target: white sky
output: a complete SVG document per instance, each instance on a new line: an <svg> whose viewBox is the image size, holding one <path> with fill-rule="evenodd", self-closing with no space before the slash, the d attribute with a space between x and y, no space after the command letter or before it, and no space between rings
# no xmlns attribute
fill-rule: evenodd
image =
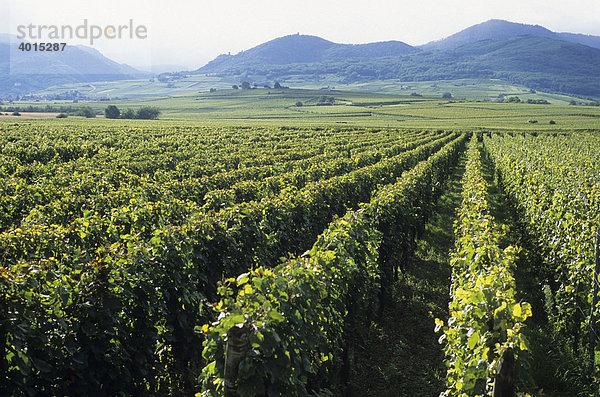
<svg viewBox="0 0 600 397"><path fill-rule="evenodd" d="M191 69L198 68L221 53L236 53L277 37L298 33L315 35L339 43L362 43L390 40L397 40L416 45L443 38L470 26L493 18L531 24L538 24L554 31L600 35L600 0L504 0L498 1L474 0L372 0L368 1L348 0L218 0L214 1L152 0L0 0L0 33L17 34L17 25L81 25L86 18L89 23L101 26L127 24L131 18L135 25L146 25L149 38L132 40L101 39L94 43L94 47L114 60L136 66L148 66L152 64L178 64ZM90 44L85 40L67 40L69 44Z"/></svg>

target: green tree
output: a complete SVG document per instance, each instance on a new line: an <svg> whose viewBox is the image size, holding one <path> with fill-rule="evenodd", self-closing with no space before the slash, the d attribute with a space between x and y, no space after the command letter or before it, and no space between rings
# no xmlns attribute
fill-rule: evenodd
<svg viewBox="0 0 600 397"><path fill-rule="evenodd" d="M333 105L335 101L334 97L330 96L321 96L319 99L318 105Z"/></svg>
<svg viewBox="0 0 600 397"><path fill-rule="evenodd" d="M139 109L136 114L136 118L139 119L143 119L150 120L157 119L160 113L159 109L155 107L146 106Z"/></svg>
<svg viewBox="0 0 600 397"><path fill-rule="evenodd" d="M119 118L121 113L119 109L114 105L110 105L105 109L104 113L106 118L111 119L117 119Z"/></svg>
<svg viewBox="0 0 600 397"><path fill-rule="evenodd" d="M135 111L131 108L126 108L121 114L121 118L124 119L132 119L136 118L136 116Z"/></svg>
<svg viewBox="0 0 600 397"><path fill-rule="evenodd" d="M77 116L82 116L86 118L94 118L96 117L96 113L92 108L88 107L82 107L82 108L74 114Z"/></svg>
<svg viewBox="0 0 600 397"><path fill-rule="evenodd" d="M244 81L243 83L242 81L241 88L246 90L250 89L250 83L246 81Z"/></svg>

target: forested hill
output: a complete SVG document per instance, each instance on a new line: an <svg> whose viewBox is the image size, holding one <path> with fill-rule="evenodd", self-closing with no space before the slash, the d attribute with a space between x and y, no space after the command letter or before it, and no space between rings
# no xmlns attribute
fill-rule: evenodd
<svg viewBox="0 0 600 397"><path fill-rule="evenodd" d="M277 38L235 55L221 55L197 71L202 73L256 66L271 65L284 65L298 63L327 62L335 62L340 60L400 56L420 51L400 41L390 41L356 45L334 43L316 36L296 34Z"/></svg>
<svg viewBox="0 0 600 397"><path fill-rule="evenodd" d="M495 19L494 19L472 26L441 40L434 41L418 47L424 50L452 50L464 45L473 43L484 40L505 40L524 35L549 38L581 44L600 49L600 37L580 34L568 33L557 33L538 25L531 25L511 22Z"/></svg>
<svg viewBox="0 0 600 397"><path fill-rule="evenodd" d="M398 41L391 41L358 45L338 44L315 36L295 35L275 39L235 55L222 55L194 72L245 79L263 80L310 79L321 78L340 83L350 83L386 79L395 79L406 81L448 80L470 78L498 78L535 89L585 96L600 97L600 47L600 37L563 33L555 33L542 27L492 20L465 30L445 39L419 47L413 47Z"/></svg>
<svg viewBox="0 0 600 397"><path fill-rule="evenodd" d="M80 45L65 45L64 50L52 51L22 51L17 48L22 43L32 45L26 41L7 34L0 34L0 97L5 96L19 95L46 88L55 85L81 82L110 81L146 77L150 75L135 69L125 64L121 64L106 57L94 48Z"/></svg>

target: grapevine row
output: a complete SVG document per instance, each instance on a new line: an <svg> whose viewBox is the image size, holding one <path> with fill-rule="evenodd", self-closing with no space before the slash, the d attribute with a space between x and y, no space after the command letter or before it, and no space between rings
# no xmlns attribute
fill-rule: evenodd
<svg viewBox="0 0 600 397"><path fill-rule="evenodd" d="M276 194L283 188L290 186L303 187L306 183L339 175L372 164L382 158L392 156L431 140L433 136L426 134L414 142L404 143L395 136L377 141L372 139L338 148L319 148L321 154L305 157L306 153L297 152L303 156L300 160L280 161L273 155L268 156L260 155L268 165L244 166L245 158L254 158L251 150L243 154L222 153L214 148L196 149L217 163L227 162L238 168L210 174L206 168L202 168L204 174L197 176L186 175L181 172L197 173L193 169L198 164L187 164L188 168L182 165L191 154L169 153L157 153L162 142L156 138L152 146L131 153L120 147L114 152L102 148L78 158L64 162L62 158L57 161L44 162L36 161L31 164L20 165L19 157L10 147L4 148L2 156L6 161L8 175L0 179L0 231L16 225L29 216L46 218L46 223L65 224L81 215L82 210L105 213L111 209L125 206L131 198L144 201L161 201L175 199L191 202L199 206L207 204L207 208L220 209L221 205L258 199L270 194ZM152 157L152 169L140 170L139 162L149 162L148 157ZM197 155L187 159L200 162L201 158ZM183 150L191 153L192 147Z"/></svg>
<svg viewBox="0 0 600 397"><path fill-rule="evenodd" d="M240 274L256 264L276 264L279 258L289 253L298 254L309 248L334 215L340 215L370 199L378 185L392 182L406 170L428 157L457 136L453 134L339 177L312 183L297 192L287 192L260 202L243 203L214 214L207 214L182 201L154 202L131 199L126 207L114 209L107 217L89 211L66 226L32 222L0 234L0 257L3 263L1 285L5 299L0 309L7 321L1 324L0 337L6 353L0 364L2 372L7 374L2 393L89 395L101 390L103 394L132 393L137 390L153 390L160 393L179 390L189 393L201 355L201 337L193 329L210 318L205 298L214 296L214 284L224 275Z"/></svg>
<svg viewBox="0 0 600 397"><path fill-rule="evenodd" d="M218 289L222 299L214 308L220 313L218 322L201 327L207 335L203 355L207 361L203 374L203 396L235 392L242 396L273 394L284 395L305 395L318 391L319 385L340 383L339 374L342 363L341 353L344 343L344 337L358 319L372 316L377 306L381 281L381 249L395 249L398 255L399 246L383 245L384 231L392 224L403 224L418 227L423 220L423 211L434 203L443 181L464 147L466 137L462 135L441 150L402 175L396 182L381 189L370 202L358 210L350 211L340 219L333 221L309 251L302 256L289 259L274 268L260 267L224 281ZM234 376L226 375L233 370Z"/></svg>
<svg viewBox="0 0 600 397"><path fill-rule="evenodd" d="M447 369L447 388L443 396L473 396L490 395L495 376L500 372L498 364L502 357L508 363L518 357L520 352L527 349L527 342L521 331L524 321L532 315L529 303L518 302L515 297L515 281L512 273L518 249L512 246L502 249L499 245L503 233L489 213L487 203L487 184L481 173L482 165L476 136L472 137L467 154L466 170L462 180L462 202L455 227L456 249L451 256L452 275L450 292L449 317L446 323L436 318L436 332L442 332L439 343L444 343ZM499 393L493 395L510 395Z"/></svg>
<svg viewBox="0 0 600 397"><path fill-rule="evenodd" d="M597 148L600 142L594 135L581 134L572 136L495 136L485 138L485 144L506 192L518 206L528 233L537 243L547 274L540 277L548 284L555 303L548 314L558 329L573 337L575 351L585 334L584 321L589 315L592 299L592 278L594 263L594 242L600 219L600 160Z"/></svg>

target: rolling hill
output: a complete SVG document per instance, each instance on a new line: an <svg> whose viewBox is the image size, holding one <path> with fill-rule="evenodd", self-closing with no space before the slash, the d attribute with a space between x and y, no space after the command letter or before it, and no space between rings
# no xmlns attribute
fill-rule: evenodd
<svg viewBox="0 0 600 397"><path fill-rule="evenodd" d="M399 41L390 41L355 45L334 43L316 36L295 34L277 38L235 55L221 55L195 72L198 73L212 73L224 70L261 65L284 65L297 63L334 62L342 60L379 57L400 56L419 51L418 49Z"/></svg>
<svg viewBox="0 0 600 397"><path fill-rule="evenodd" d="M0 97L8 97L21 95L55 85L79 82L110 81L144 77L150 75L124 64L120 64L104 56L94 48L78 45L65 47L64 51L50 52L26 51L20 51L17 46L24 41L9 35L0 35Z"/></svg>
<svg viewBox="0 0 600 397"><path fill-rule="evenodd" d="M495 41L490 40L482 41L460 47L453 52L459 57L470 63L476 63L479 68L492 71L494 78L500 78L510 82L522 84L531 88L556 92L571 93L586 96L599 97L600 91L600 49L593 48L580 44L549 38L530 36L518 36L507 40Z"/></svg>
<svg viewBox="0 0 600 397"><path fill-rule="evenodd" d="M600 49L600 37L580 34L568 33L556 33L538 25L530 25L511 22L495 19L493 19L467 28L446 38L428 43L418 47L424 50L430 51L435 50L453 50L461 46L484 40L488 40L501 41L524 35L548 38L576 43Z"/></svg>
<svg viewBox="0 0 600 397"><path fill-rule="evenodd" d="M157 80L162 84L146 85L143 93L135 96L158 95L189 76L205 77L226 86L244 81L259 85L276 82L289 83L296 87L318 87L345 84L366 84L379 81L413 82L468 79L493 79L542 91L600 99L600 37L569 33L558 33L537 25L529 25L497 20L491 20L463 30L444 39L414 47L400 41L387 41L364 44L340 44L316 36L295 34L274 39L234 55L223 54L192 72L165 73ZM91 48L75 46L60 54L20 54L10 62L9 44L0 34L0 95L8 96L40 91L46 87L98 81L118 81L146 75L126 65L116 63ZM190 83L188 89L197 90L195 83ZM132 79L129 85L136 86Z"/></svg>
<svg viewBox="0 0 600 397"><path fill-rule="evenodd" d="M297 35L281 37L235 55L222 55L194 72L252 82L297 80L304 79L313 81L326 79L334 85L378 80L423 81L482 78L500 79L535 89L600 98L600 37L561 33L555 33L540 26L526 25L497 20L492 20L472 27L442 40L416 48L401 42L393 41L358 45L338 44L313 36Z"/></svg>

